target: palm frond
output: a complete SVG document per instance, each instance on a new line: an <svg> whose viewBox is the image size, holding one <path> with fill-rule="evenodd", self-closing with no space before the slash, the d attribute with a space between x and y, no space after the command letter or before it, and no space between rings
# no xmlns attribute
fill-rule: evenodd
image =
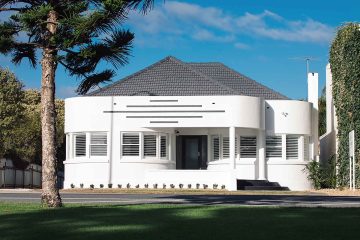
<svg viewBox="0 0 360 240"><path fill-rule="evenodd" d="M102 83L109 82L115 74L113 70L104 70L104 71L88 76L84 79L82 81L78 87L76 92L82 95L84 95L85 94L92 89Z"/></svg>
<svg viewBox="0 0 360 240"><path fill-rule="evenodd" d="M138 9L145 14L146 13L152 9L154 5L154 0L126 0L127 3L127 7L132 10L134 10Z"/></svg>
<svg viewBox="0 0 360 240"><path fill-rule="evenodd" d="M29 61L30 65L34 68L36 67L37 61L36 52L35 47L23 44L16 44L13 50L12 58L12 62L15 64L20 64L23 59L23 58L27 58Z"/></svg>
<svg viewBox="0 0 360 240"><path fill-rule="evenodd" d="M130 55L132 45L134 37L134 34L132 33L128 30L118 30L114 32L109 36L104 39L105 46L108 46L109 50L107 55L103 55L102 58L107 61L111 63L116 68L117 68L124 65L128 63L128 58Z"/></svg>

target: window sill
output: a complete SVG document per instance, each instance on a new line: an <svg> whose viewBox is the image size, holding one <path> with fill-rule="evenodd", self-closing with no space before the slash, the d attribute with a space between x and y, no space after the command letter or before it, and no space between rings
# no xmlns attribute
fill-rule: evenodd
<svg viewBox="0 0 360 240"><path fill-rule="evenodd" d="M267 159L267 164L270 165L304 165L308 164L309 161L297 160L291 160L275 159Z"/></svg>
<svg viewBox="0 0 360 240"><path fill-rule="evenodd" d="M175 162L170 160L162 159L156 159L158 158L152 159L142 159L138 158L134 159L124 157L120 159L119 163L134 163L151 164L175 164Z"/></svg>
<svg viewBox="0 0 360 240"><path fill-rule="evenodd" d="M255 163L256 161L256 159L254 158L250 158L248 159L244 159L236 160L236 164L239 165L251 165ZM208 165L219 165L228 164L230 163L229 159L225 159L221 160L218 160L209 162Z"/></svg>
<svg viewBox="0 0 360 240"><path fill-rule="evenodd" d="M110 161L106 158L77 158L75 159L69 159L63 162L65 164L70 164L87 163L107 163Z"/></svg>

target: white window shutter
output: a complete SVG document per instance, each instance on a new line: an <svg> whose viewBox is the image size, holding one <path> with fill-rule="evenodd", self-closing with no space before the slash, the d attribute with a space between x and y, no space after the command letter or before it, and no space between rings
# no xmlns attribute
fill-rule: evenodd
<svg viewBox="0 0 360 240"><path fill-rule="evenodd" d="M91 133L90 136L90 156L107 156L107 133Z"/></svg>
<svg viewBox="0 0 360 240"><path fill-rule="evenodd" d="M77 157L81 157L86 156L86 135L85 133L83 134L76 134L75 137L75 156Z"/></svg>
<svg viewBox="0 0 360 240"><path fill-rule="evenodd" d="M157 135L151 135L145 134L144 137L143 145L144 153L144 157L156 157L157 147L156 149L157 143Z"/></svg>
<svg viewBox="0 0 360 240"><path fill-rule="evenodd" d="M165 135L160 135L160 157L162 158L166 158L167 156L167 136Z"/></svg>
<svg viewBox="0 0 360 240"><path fill-rule="evenodd" d="M220 156L220 137L218 136L212 136L212 142L213 152L212 150L213 155L212 160L219 160Z"/></svg>
<svg viewBox="0 0 360 240"><path fill-rule="evenodd" d="M291 135L287 135L286 138L286 159L298 159L298 145L299 137L297 136Z"/></svg>
<svg viewBox="0 0 360 240"><path fill-rule="evenodd" d="M309 136L304 136L304 160L307 161L309 160L309 145L310 139L309 141Z"/></svg>
<svg viewBox="0 0 360 240"><path fill-rule="evenodd" d="M223 138L222 145L222 158L224 158L222 159L229 158L229 137L223 137L222 140Z"/></svg>
<svg viewBox="0 0 360 240"><path fill-rule="evenodd" d="M257 154L257 138L254 136L241 136L240 139L240 158L256 158Z"/></svg>
<svg viewBox="0 0 360 240"><path fill-rule="evenodd" d="M122 138L122 156L139 156L140 152L140 144L139 133L123 133Z"/></svg>
<svg viewBox="0 0 360 240"><path fill-rule="evenodd" d="M282 157L282 136L267 136L266 139L266 157L269 158L269 157L280 158Z"/></svg>

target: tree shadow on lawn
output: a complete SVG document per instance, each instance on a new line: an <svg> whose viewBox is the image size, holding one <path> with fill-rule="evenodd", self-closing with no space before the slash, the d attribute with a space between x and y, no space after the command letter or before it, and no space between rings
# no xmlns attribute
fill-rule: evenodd
<svg viewBox="0 0 360 240"><path fill-rule="evenodd" d="M279 195L266 194L262 195L171 195L170 198L173 199L182 200L186 203L190 204L213 205L250 205L254 206L258 205L263 206L297 206L301 207L301 205L321 206L324 205L341 206L345 204L345 206L351 206L355 207L359 205L360 201L360 196L337 196L315 195ZM170 197L167 195L165 196L159 196L155 198L161 199L165 199Z"/></svg>
<svg viewBox="0 0 360 240"><path fill-rule="evenodd" d="M358 235L358 224L360 220L360 209L293 208L237 207L213 206L163 205L135 205L129 206L101 205L99 206L70 206L59 209L52 209L48 210L37 207L33 210L22 211L21 207L14 213L0 213L0 239L5 240L10 239L14 240L21 239L100 239L104 240L113 239L180 239L184 240L215 239L303 239L324 239L328 240L349 238L354 240Z"/></svg>

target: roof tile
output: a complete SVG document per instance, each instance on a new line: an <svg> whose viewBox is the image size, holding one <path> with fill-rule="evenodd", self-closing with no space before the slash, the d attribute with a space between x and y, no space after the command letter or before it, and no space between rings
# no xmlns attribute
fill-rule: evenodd
<svg viewBox="0 0 360 240"><path fill-rule="evenodd" d="M220 63L185 63L173 57L168 57L152 65L125 78L107 86L87 94L90 96L183 96L226 95L242 95L260 97L267 99L288 99L287 97L268 88Z"/></svg>

